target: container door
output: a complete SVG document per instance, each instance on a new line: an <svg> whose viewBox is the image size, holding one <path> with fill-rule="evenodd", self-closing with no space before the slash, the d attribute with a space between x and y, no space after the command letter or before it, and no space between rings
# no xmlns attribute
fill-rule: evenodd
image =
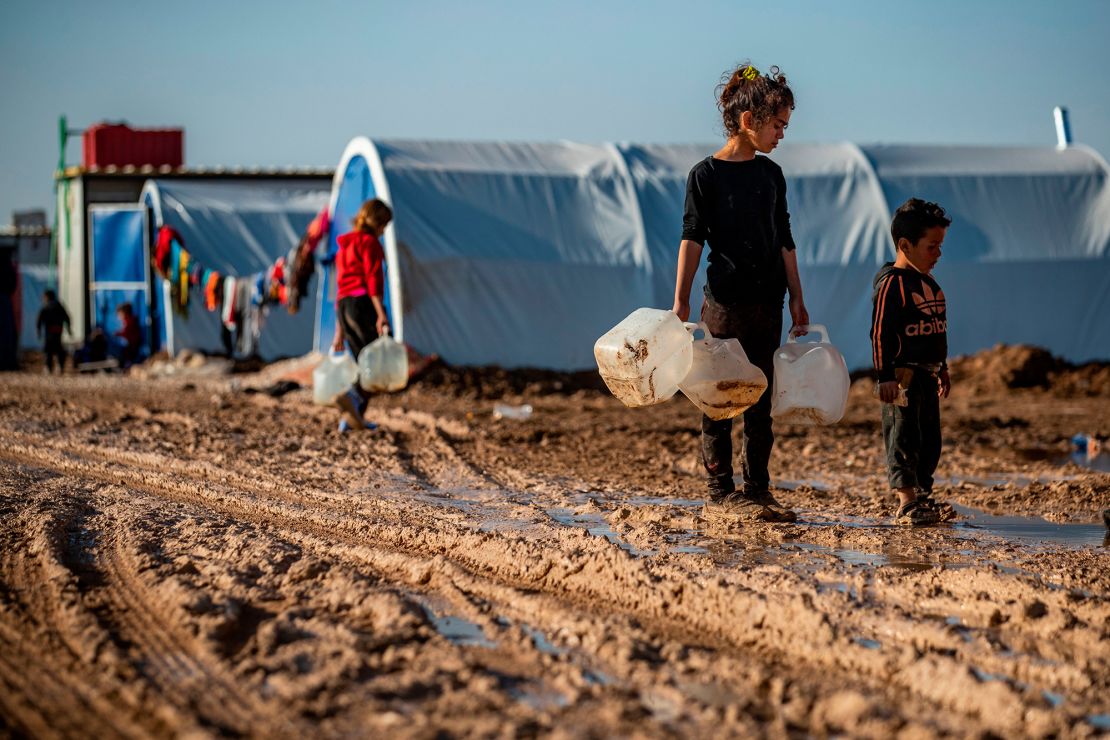
<svg viewBox="0 0 1110 740"><path fill-rule="evenodd" d="M92 315L90 325L100 328L110 337L122 328L116 313L117 306L125 302L130 302L143 330L143 343L140 356L149 356L151 349L151 305L149 263L149 233L147 209L139 205L117 206L98 205L89 208L90 240L90 278L89 287Z"/></svg>

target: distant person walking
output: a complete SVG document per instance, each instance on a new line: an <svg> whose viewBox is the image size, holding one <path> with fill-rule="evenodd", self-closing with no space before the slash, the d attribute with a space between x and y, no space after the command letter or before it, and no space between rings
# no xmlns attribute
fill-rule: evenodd
<svg viewBox="0 0 1110 740"><path fill-rule="evenodd" d="M43 292L43 306L38 315L36 325L39 338L45 338L44 349L47 373L53 372L54 361L57 360L58 372L63 374L67 353L62 342L63 331L67 333L71 332L70 317L64 306L57 298L55 291L48 289Z"/></svg>
<svg viewBox="0 0 1110 740"><path fill-rule="evenodd" d="M336 331L332 350L341 351L345 343L356 359L364 347L389 330L389 320L384 304L384 252L380 239L392 218L392 210L380 199L370 199L363 204L353 222L353 230L338 237L339 247L335 262L337 277ZM363 416L369 397L356 380L350 389L335 400L346 418L340 421L339 431L343 432L349 429L374 429L376 425L366 422Z"/></svg>
<svg viewBox="0 0 1110 740"><path fill-rule="evenodd" d="M749 358L770 380L773 376L773 356L781 341L783 298L789 289L793 336L805 334L809 319L803 298L787 206L786 182L780 166L765 156L774 150L783 137L794 108L794 97L785 77L776 66L766 74L745 62L726 75L718 90L718 104L727 138L723 148L693 166L688 177L673 310L683 322L690 316L690 291L705 243L709 245L707 280L701 318L715 338L737 338ZM771 496L768 466L774 440L770 410L770 388L744 413L742 471L743 488L735 490L732 459L732 421L702 417L702 458L708 477L710 501L745 519L760 521L795 521L796 515Z"/></svg>

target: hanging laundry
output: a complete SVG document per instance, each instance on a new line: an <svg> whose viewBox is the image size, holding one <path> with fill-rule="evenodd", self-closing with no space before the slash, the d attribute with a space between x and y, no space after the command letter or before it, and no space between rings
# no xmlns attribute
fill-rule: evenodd
<svg viewBox="0 0 1110 740"><path fill-rule="evenodd" d="M153 261L155 268L161 277L165 278L169 275L172 243L177 242L179 246L184 241L178 232L171 227L164 225L159 228L156 241L156 246Z"/></svg>
<svg viewBox="0 0 1110 740"><path fill-rule="evenodd" d="M221 318L223 325L228 329L233 331L236 327L236 308L237 278L229 276L224 279L223 286L223 296Z"/></svg>
<svg viewBox="0 0 1110 740"><path fill-rule="evenodd" d="M286 279L287 291L287 310L292 314L299 310L301 301L307 292L309 281L315 270L315 253L320 240L329 232L330 218L328 210L325 206L310 223L296 248L293 259L287 260L286 266L288 275Z"/></svg>
<svg viewBox="0 0 1110 740"><path fill-rule="evenodd" d="M219 302L222 295L220 291L221 276L217 272L210 270L206 270L206 276L203 281L205 294L205 301L206 307L209 312L215 312L219 307Z"/></svg>
<svg viewBox="0 0 1110 740"><path fill-rule="evenodd" d="M182 248L179 250L180 260L178 281L179 283L179 293L178 298L180 311L183 316L187 316L190 280L188 270L191 257L189 253L186 249Z"/></svg>

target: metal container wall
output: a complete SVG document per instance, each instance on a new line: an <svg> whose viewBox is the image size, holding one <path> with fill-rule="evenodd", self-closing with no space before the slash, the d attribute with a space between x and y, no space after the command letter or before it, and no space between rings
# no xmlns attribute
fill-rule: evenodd
<svg viewBox="0 0 1110 740"><path fill-rule="evenodd" d="M126 125L100 123L92 126L85 131L83 137L83 164L85 168L114 166L121 167L129 165L139 167L147 164L155 167L168 166L176 168L183 166L183 129L178 128L156 129L133 129Z"/></svg>

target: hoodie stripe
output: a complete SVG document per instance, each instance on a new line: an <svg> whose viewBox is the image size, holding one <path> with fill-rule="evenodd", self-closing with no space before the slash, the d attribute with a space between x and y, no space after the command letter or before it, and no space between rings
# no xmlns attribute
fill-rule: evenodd
<svg viewBox="0 0 1110 740"><path fill-rule="evenodd" d="M886 298L890 285L893 276L889 275L884 278L878 294L874 323L872 328L873 348L873 362L876 370L880 370L882 366L881 330L885 306Z"/></svg>

